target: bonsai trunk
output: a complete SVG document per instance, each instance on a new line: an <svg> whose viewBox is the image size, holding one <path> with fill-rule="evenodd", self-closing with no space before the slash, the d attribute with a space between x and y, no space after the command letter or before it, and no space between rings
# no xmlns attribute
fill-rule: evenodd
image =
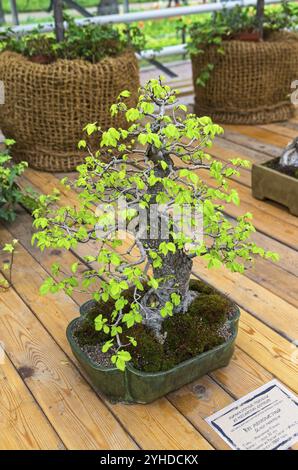
<svg viewBox="0 0 298 470"><path fill-rule="evenodd" d="M174 313L182 313L186 311L192 300L192 297L189 291L189 284L192 266L192 259L182 250L176 249L175 253L169 252L165 255L161 255L162 261L162 266L153 269L153 274L155 279L163 278L157 289L150 289L143 297L141 303L143 308L144 318L144 322L154 333L159 340L163 340L161 333L163 318L159 312L167 302L171 302L171 294L175 293L180 295L181 300L179 305L175 308ZM167 153L159 150L153 146L149 146L147 153L147 157L154 162L154 175L161 178L167 177L172 166L172 161ZM162 242L171 242L172 238L163 238L160 232L160 221L157 217L153 219L157 224L154 238L150 236L150 226L147 230L147 232L140 241L147 253L151 250L156 253L159 251L159 247ZM151 194L150 206L156 205L156 195L164 190L162 183L158 183L147 188L147 194ZM163 170L159 163L161 160L165 161L168 165L167 169Z"/></svg>
<svg viewBox="0 0 298 470"><path fill-rule="evenodd" d="M256 10L257 28L258 31L261 39L263 38L263 32L264 14L264 5L265 1L263 0L258 0L257 3Z"/></svg>

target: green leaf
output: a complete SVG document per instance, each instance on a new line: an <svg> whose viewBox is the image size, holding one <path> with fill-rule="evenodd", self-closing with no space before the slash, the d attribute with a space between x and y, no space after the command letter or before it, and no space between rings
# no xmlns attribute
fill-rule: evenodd
<svg viewBox="0 0 298 470"><path fill-rule="evenodd" d="M86 148L87 144L85 140L80 140L78 143L78 147L79 149L84 148Z"/></svg>
<svg viewBox="0 0 298 470"><path fill-rule="evenodd" d="M102 347L102 352L105 353L113 346L114 340L112 339L110 340L105 343L104 344Z"/></svg>
<svg viewBox="0 0 298 470"><path fill-rule="evenodd" d="M90 123L86 125L83 129L83 130L87 130L86 131L89 136L95 132L95 130L96 132L98 128L97 126L97 122L93 122L95 123Z"/></svg>
<svg viewBox="0 0 298 470"><path fill-rule="evenodd" d="M42 284L40 287L39 291L41 295L46 295L50 290L53 286L54 284L54 280L51 278L47 278Z"/></svg>
<svg viewBox="0 0 298 470"><path fill-rule="evenodd" d="M128 122L132 121L133 122L141 118L139 117L141 116L139 110L135 108L130 108L132 109L127 110L125 115Z"/></svg>
<svg viewBox="0 0 298 470"><path fill-rule="evenodd" d="M168 164L164 161L162 161L164 160L160 161L160 164L163 170L166 170L168 168Z"/></svg>
<svg viewBox="0 0 298 470"><path fill-rule="evenodd" d="M123 97L126 98L130 97L131 96L131 92L127 90L124 90L119 94L118 99Z"/></svg>
<svg viewBox="0 0 298 470"><path fill-rule="evenodd" d="M71 269L72 273L76 274L74 273L76 273L78 268L79 262L76 262L72 264Z"/></svg>

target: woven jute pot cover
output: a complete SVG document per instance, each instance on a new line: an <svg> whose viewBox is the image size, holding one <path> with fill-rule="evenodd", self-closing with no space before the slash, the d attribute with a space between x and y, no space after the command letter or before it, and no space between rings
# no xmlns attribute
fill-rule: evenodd
<svg viewBox="0 0 298 470"><path fill-rule="evenodd" d="M258 124L289 119L292 115L294 108L290 101L291 83L298 78L298 33L277 32L272 34L262 42L241 41L237 40L223 41L224 54L218 54L216 46L211 46L204 50L204 53L192 56L193 77L195 90L195 112L199 115L207 115L217 122L240 124ZM205 87L197 85L196 80L207 64L213 64L214 68Z"/></svg>
<svg viewBox="0 0 298 470"><path fill-rule="evenodd" d="M133 51L128 50L117 57L104 59L96 65L83 60L59 60L47 65L33 63L23 56L12 52L3 52L0 56L0 80L4 81L5 93L5 104L0 106L0 128L6 137L13 138L16 142L12 149L14 160L25 160L34 168L47 171L70 171L75 169L77 165L83 162L86 152L78 149L77 144L83 137L83 127L88 123L96 122L104 129L111 127L127 127L123 113L111 118L110 108L121 91L130 90L131 96L126 101L128 106L136 105L139 83L139 72L137 59Z"/></svg>

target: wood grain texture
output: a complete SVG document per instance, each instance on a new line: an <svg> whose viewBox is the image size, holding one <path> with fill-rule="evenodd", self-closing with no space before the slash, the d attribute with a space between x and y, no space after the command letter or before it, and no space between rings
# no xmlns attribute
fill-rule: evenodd
<svg viewBox="0 0 298 470"><path fill-rule="evenodd" d="M8 357L4 354L3 361L0 365L0 424L1 428L0 437L0 450L60 450L64 449L64 445L59 437L52 427L13 366Z"/></svg>

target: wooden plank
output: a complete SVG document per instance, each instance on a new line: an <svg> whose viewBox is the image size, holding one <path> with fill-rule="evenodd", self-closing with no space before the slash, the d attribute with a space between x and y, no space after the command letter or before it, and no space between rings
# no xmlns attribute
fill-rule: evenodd
<svg viewBox="0 0 298 470"><path fill-rule="evenodd" d="M210 445L166 399L162 399L161 402L154 402L146 414L146 420L142 407L137 406L113 405L106 400L106 404L113 413L117 412L117 417L142 448L151 449L212 449ZM68 322L78 314L78 308L72 300L62 293L52 296L41 297L38 292L39 286L48 275L44 269L27 253L25 249L19 246L14 267L13 281L15 289L22 298L30 307L40 321L55 339L62 349L72 358L72 354L68 343L65 337L65 330ZM101 403L90 390L92 398L84 397L81 391L80 395L89 406L96 409L95 401ZM6 230L0 229L1 240L5 241L12 238ZM103 429L108 419L102 412L104 422L100 425ZM52 357L50 349L43 341L43 346ZM79 416L81 412L80 408L74 406L73 410L78 410ZM56 374L56 368L59 364L52 367ZM46 401L51 404L52 396ZM72 389L77 390L77 385L73 385ZM39 338L38 332L33 336ZM48 252L44 256L51 256ZM48 367L46 360L44 367ZM84 386L89 389L83 381ZM50 312L46 316L45 312Z"/></svg>
<svg viewBox="0 0 298 470"><path fill-rule="evenodd" d="M224 133L222 138L229 142L232 142L239 145L243 146L244 148L248 148L268 155L268 160L272 158L277 157L281 155L281 150L280 146L277 146L273 144L266 143L263 141L256 140L238 132L236 130L232 130L232 127L228 127L224 124Z"/></svg>
<svg viewBox="0 0 298 470"><path fill-rule="evenodd" d="M276 124L265 124L267 125L263 125L257 126L260 128L278 134L291 140L292 140L297 137L297 128L296 130L289 128L288 127Z"/></svg>
<svg viewBox="0 0 298 470"><path fill-rule="evenodd" d="M298 254L297 250L292 249L278 241L271 238L261 233L257 232L252 235L252 240L267 250L276 252L280 255L280 259L278 263L274 263L274 266L280 266L283 270L292 274L297 277L298 275ZM268 263L273 263L268 261Z"/></svg>
<svg viewBox="0 0 298 470"><path fill-rule="evenodd" d="M202 437L198 438L198 434L192 424L166 399L162 398L148 405L130 405L130 406L118 404L113 405L113 409L116 413L119 419L124 421L126 427L130 427L134 429L134 436L136 440L151 440L151 445L148 449L161 450L181 449L194 450L211 450L213 442L210 445L207 440ZM206 425L202 422L196 425L202 435ZM170 441L170 446L165 444ZM203 434L209 439L209 435ZM143 424L140 426L140 419Z"/></svg>
<svg viewBox="0 0 298 470"><path fill-rule="evenodd" d="M261 163L270 159L276 157L280 156L281 152L280 148L275 146L267 146L251 139L251 144L247 147L247 137L224 129L224 133L221 137L216 137L214 141L214 145L218 145L222 148L225 148L226 150L234 152Z"/></svg>
<svg viewBox="0 0 298 470"><path fill-rule="evenodd" d="M266 260L258 258L252 267L245 272L245 276L264 288L276 295L287 302L298 308L298 299L297 278L294 274L289 273L280 267L278 262L275 266Z"/></svg>
<svg viewBox="0 0 298 470"><path fill-rule="evenodd" d="M238 346L250 356L296 393L298 393L298 384L297 380L298 366L297 361L295 361L294 354L296 347L258 320L250 315L245 311L241 309L241 318L238 338L237 341Z"/></svg>
<svg viewBox="0 0 298 470"><path fill-rule="evenodd" d="M23 379L30 391L65 444L68 449L136 449L135 444L122 428L110 412L82 378L75 368L22 300L12 288L2 295L2 308L0 320L2 338L5 344L7 353L16 368L22 373ZM32 276L32 270L28 264L27 273L23 271L23 276ZM51 309L43 309L44 316L51 316Z"/></svg>
<svg viewBox="0 0 298 470"><path fill-rule="evenodd" d="M274 132L254 126L236 125L224 125L224 129L230 130L237 133L244 135L248 137L267 144L272 145L283 148L288 144L290 140L289 137L277 134Z"/></svg>
<svg viewBox="0 0 298 470"><path fill-rule="evenodd" d="M53 429L45 416L26 387L7 356L5 355L4 360L0 365L0 420L1 424L0 445L0 450L51 450L64 449L64 445L59 437Z"/></svg>
<svg viewBox="0 0 298 470"><path fill-rule="evenodd" d="M208 440L216 448L222 450L231 449L207 423L205 419L234 401L232 397L226 392L209 376L204 376L198 380L172 393L168 397L169 399L179 411L183 413L194 426L199 426L201 431Z"/></svg>

